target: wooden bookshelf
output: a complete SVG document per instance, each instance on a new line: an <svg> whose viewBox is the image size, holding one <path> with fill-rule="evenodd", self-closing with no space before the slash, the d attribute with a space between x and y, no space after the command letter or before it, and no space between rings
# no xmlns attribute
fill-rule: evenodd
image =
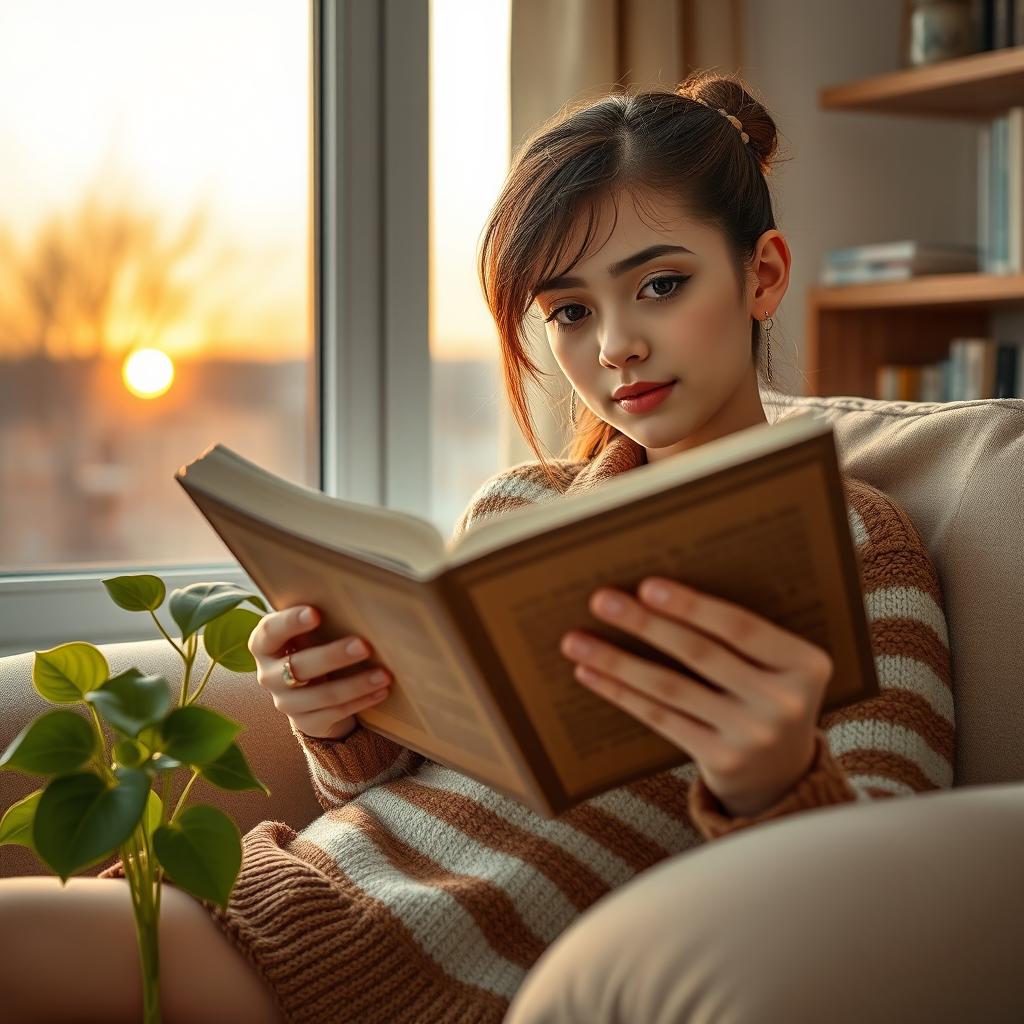
<svg viewBox="0 0 1024 1024"><path fill-rule="evenodd" d="M836 287L813 286L807 295L807 371L809 393L820 395L848 394L874 398L876 369L884 363L929 364L946 358L952 336L990 336L993 310L1024 305L1024 274L960 273L922 276L905 282L884 282ZM820 109L948 118L987 119L1004 113L1011 105L1024 104L1024 46L1015 46L916 68L905 69L819 89Z"/></svg>
<svg viewBox="0 0 1024 1024"><path fill-rule="evenodd" d="M981 119L999 115L1011 106L1020 104L1024 95L1024 46L1014 46L943 61L935 64L899 70L819 89L819 108L824 109L949 118L955 117Z"/></svg>

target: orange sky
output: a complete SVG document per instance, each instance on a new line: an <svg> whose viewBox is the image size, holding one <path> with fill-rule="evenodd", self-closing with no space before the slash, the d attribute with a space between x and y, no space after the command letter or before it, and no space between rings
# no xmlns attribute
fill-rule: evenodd
<svg viewBox="0 0 1024 1024"><path fill-rule="evenodd" d="M0 225L24 245L42 218L58 210L72 215L88 186L102 180L111 194L129 194L141 209L159 214L168 241L200 202L210 210L210 253L229 243L235 253L230 263L219 258L181 269L195 280L197 301L187 318L154 340L173 356L213 351L259 358L301 357L306 354L307 241L309 132L308 5L302 0L87 0L48 0L45 4L0 2ZM431 0L432 258L432 352L437 357L495 354L494 325L484 306L476 278L476 246L487 212L501 185L508 161L507 67L508 0ZM125 339L134 335L127 310L121 329ZM110 341L121 352L124 340Z"/></svg>

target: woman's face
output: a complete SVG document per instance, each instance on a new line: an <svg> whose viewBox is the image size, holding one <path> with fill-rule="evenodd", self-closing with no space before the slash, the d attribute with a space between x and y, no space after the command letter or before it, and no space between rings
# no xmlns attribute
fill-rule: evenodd
<svg viewBox="0 0 1024 1024"><path fill-rule="evenodd" d="M595 239L608 238L600 250L572 267L567 275L541 284L535 294L551 350L562 370L590 411L646 448L649 462L765 420L750 349L751 319L775 312L787 288L790 253L779 231L766 231L755 249L754 267L740 297L724 239L719 230L694 222L663 197L647 198L640 213L630 195L620 195L614 231L615 208L610 197L601 205ZM656 408L631 413L611 396L619 384L675 381ZM578 224L575 249L581 244L586 225ZM646 253L653 246L674 247L656 254Z"/></svg>

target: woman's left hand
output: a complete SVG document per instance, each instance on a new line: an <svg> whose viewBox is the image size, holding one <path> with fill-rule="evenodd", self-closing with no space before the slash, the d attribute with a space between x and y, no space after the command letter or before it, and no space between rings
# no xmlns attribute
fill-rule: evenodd
<svg viewBox="0 0 1024 1024"><path fill-rule="evenodd" d="M720 688L720 693L691 676L640 657L584 631L574 630L562 637L561 653L577 663L575 671L578 680L692 755L708 787L732 816L755 816L781 799L808 772L816 751L817 720L834 667L830 656L821 648L742 607L663 577L648 577L638 588L639 600L621 590L605 587L594 592L588 605L593 614L689 666ZM590 642L588 651L573 650L567 641L573 637ZM601 602L604 597L618 598L622 609L615 614ZM657 601L659 584L667 596L664 602Z"/></svg>

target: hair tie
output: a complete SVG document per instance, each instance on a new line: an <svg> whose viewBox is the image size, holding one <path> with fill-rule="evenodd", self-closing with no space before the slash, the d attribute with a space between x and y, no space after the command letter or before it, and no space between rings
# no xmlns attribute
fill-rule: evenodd
<svg viewBox="0 0 1024 1024"><path fill-rule="evenodd" d="M741 121L739 119L722 108L717 108L717 111L733 124L740 133L741 138L744 144L749 143L749 135L743 130ZM710 109L716 109L711 107L708 103L696 97L690 97L696 101L704 105Z"/></svg>

